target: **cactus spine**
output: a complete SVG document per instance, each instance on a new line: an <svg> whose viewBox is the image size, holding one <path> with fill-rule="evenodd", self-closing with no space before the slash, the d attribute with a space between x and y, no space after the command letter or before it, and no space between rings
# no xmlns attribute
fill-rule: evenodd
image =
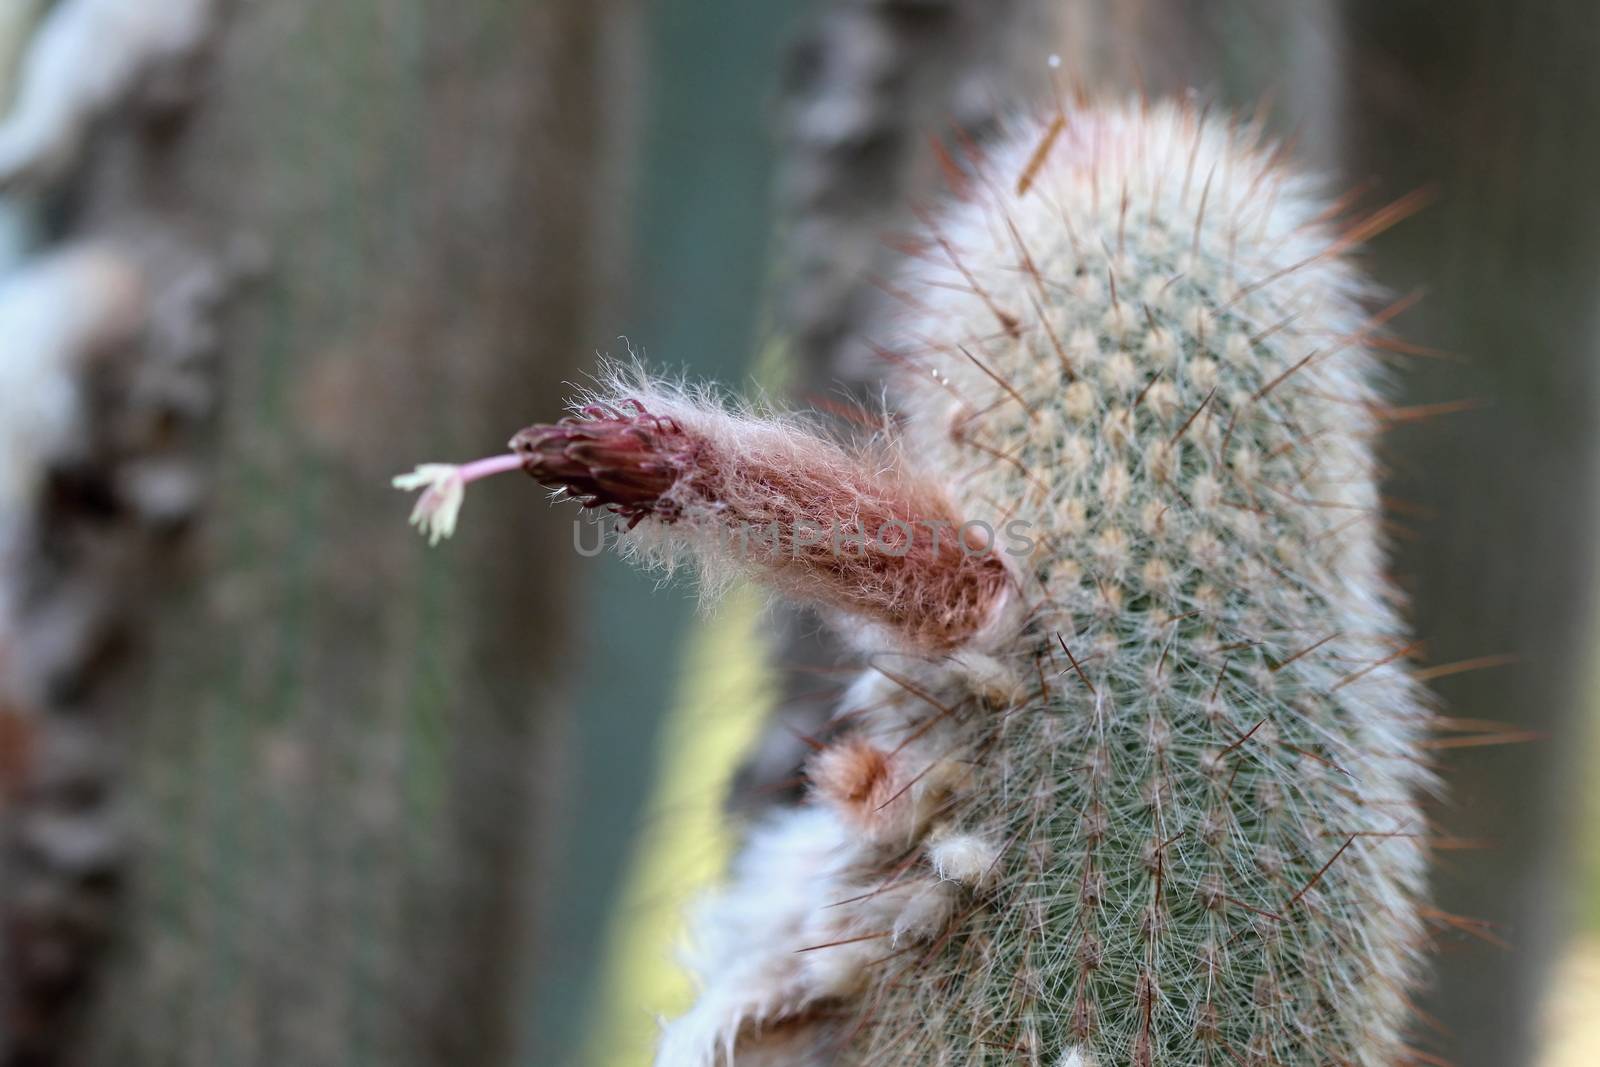
<svg viewBox="0 0 1600 1067"><path fill-rule="evenodd" d="M665 1029L658 1067L777 1064L1094 1066L1391 1064L1402 1054L1407 991L1417 971L1425 829L1414 798L1429 782L1417 753L1426 715L1401 660L1411 648L1383 574L1372 442L1379 408L1361 282L1340 256L1364 229L1330 230L1322 202L1251 133L1178 105L1090 106L1027 123L982 163L967 195L932 222L900 285L908 305L894 356L905 423L892 462L859 460L861 470L893 469L894 493L870 496L879 516L932 505L997 530L1021 521L1025 550L994 544L960 567L919 544L887 583L819 557L797 581L788 544L773 546L779 584L846 613L859 593L870 667L843 698L836 732L813 761L811 802L758 827L729 882L701 907L692 962L704 985L698 1005ZM575 427L526 431L518 448L531 475L602 505L617 485L639 538L691 550L732 513L851 522L863 513L854 468L791 424L750 432L751 420L678 393L648 390L632 412L615 395ZM956 619L921 627L916 615L947 590L965 596ZM766 488L727 483L756 468Z"/></svg>

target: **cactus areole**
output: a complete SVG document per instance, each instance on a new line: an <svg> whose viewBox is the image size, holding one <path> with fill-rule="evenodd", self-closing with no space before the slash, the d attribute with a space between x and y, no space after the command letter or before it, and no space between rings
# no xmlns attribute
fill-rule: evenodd
<svg viewBox="0 0 1600 1067"><path fill-rule="evenodd" d="M694 561L713 582L741 572L832 613L858 640L870 666L844 694L835 729L812 761L809 802L758 825L726 882L699 905L688 963L701 985L695 1007L664 1027L657 1066L1037 1064L1052 1067L1392 1064L1403 1058L1409 990L1419 973L1426 831L1416 798L1432 784L1417 751L1428 717L1403 661L1411 646L1385 577L1373 451L1379 405L1364 284L1341 255L1376 223L1333 226L1327 205L1252 131L1181 106L1131 102L1021 122L975 166L966 194L930 219L895 288L905 299L889 354L898 424L869 443L837 444L806 422L618 371L564 423L523 430L508 455L461 467L425 466L399 484L426 490L413 517L436 535L449 532L468 480L516 467L583 504L620 513L627 543L649 562Z"/></svg>

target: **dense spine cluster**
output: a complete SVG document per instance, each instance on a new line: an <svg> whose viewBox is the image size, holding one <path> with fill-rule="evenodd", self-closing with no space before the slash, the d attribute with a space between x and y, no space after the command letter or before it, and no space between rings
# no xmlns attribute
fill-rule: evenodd
<svg viewBox="0 0 1600 1067"><path fill-rule="evenodd" d="M891 355L900 409L892 483L990 530L1028 530L1024 543L963 545L965 573L1004 574L957 623L918 629L919 605L893 604L893 590L942 590L950 561L929 557L916 578L874 583L871 562L814 569L801 584L774 558L755 567L846 614L862 589L870 667L849 691L811 766L812 800L756 829L729 883L701 907L691 962L704 986L696 1007L665 1030L658 1066L1038 1064L1053 1067L1392 1064L1398 1060L1419 947L1426 830L1415 799L1430 781L1418 754L1427 715L1403 662L1412 649L1383 572L1373 441L1381 411L1369 341L1386 316L1369 317L1343 252L1393 213L1334 232L1324 205L1252 132L1180 106L1095 106L1016 126L1009 142L975 164L969 189L927 229L896 289L907 307ZM648 447L522 451L528 473L593 505L628 506L637 536L695 550L751 490L741 481L724 507L697 459L642 504L592 491L606 477L635 490L629 463L660 471ZM784 483L837 486L806 498L816 520L855 522L875 494L789 423L772 442L731 428L741 418L682 395L658 391L630 416L620 393L585 419L630 421L666 409L672 428L697 427L699 456L739 454L745 472L780 459ZM694 514L670 505L696 484Z"/></svg>

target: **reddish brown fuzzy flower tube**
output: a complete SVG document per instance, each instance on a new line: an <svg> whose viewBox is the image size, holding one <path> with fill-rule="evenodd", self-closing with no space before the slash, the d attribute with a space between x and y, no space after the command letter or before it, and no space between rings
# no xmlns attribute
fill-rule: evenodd
<svg viewBox="0 0 1600 1067"><path fill-rule="evenodd" d="M790 425L740 417L668 397L667 410L637 401L585 407L582 416L522 430L510 443L524 470L543 485L564 491L586 507L607 508L627 519L630 529L650 519L668 529L673 540L694 548L707 566L747 564L786 593L885 624L919 646L942 651L971 639L995 618L1006 595L1009 575L993 544L993 532L965 528L943 493L886 465L879 468L816 435Z"/></svg>

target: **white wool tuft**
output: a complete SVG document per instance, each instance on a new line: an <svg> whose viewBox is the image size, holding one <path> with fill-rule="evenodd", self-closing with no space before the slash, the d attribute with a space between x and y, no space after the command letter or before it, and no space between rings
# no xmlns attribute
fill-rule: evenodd
<svg viewBox="0 0 1600 1067"><path fill-rule="evenodd" d="M955 833L941 834L937 828L931 836L927 849L930 860L941 878L963 883L974 888L982 887L994 876L1000 853L994 844L977 835L968 833Z"/></svg>
<svg viewBox="0 0 1600 1067"><path fill-rule="evenodd" d="M655 1067L715 1067L731 1064L739 1036L799 1015L820 995L807 975L807 933L816 915L845 895L843 873L855 853L843 828L833 814L820 808L784 813L753 832L727 886L701 902L692 925L691 942L683 961L702 983L700 998L690 1012L665 1027Z"/></svg>

